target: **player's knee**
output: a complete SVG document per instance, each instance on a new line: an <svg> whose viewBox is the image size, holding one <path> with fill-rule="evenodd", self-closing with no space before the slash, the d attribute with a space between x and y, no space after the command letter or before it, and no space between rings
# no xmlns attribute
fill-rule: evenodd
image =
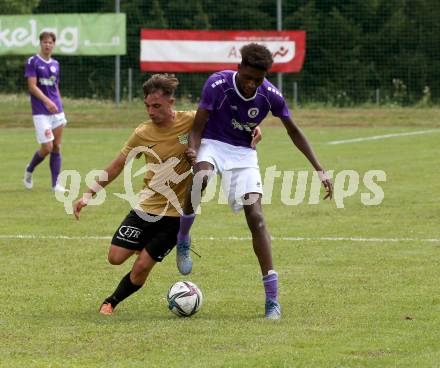
<svg viewBox="0 0 440 368"><path fill-rule="evenodd" d="M118 265L122 264L125 260L125 258L122 258L117 255L110 252L108 255L108 262L113 265Z"/></svg>
<svg viewBox="0 0 440 368"><path fill-rule="evenodd" d="M61 144L59 143L54 142L53 144L52 151L52 152L59 153L61 150Z"/></svg>
<svg viewBox="0 0 440 368"><path fill-rule="evenodd" d="M257 231L261 231L265 229L265 221L262 213L260 212L253 212L249 214L248 215L248 223L250 228L252 232Z"/></svg>
<svg viewBox="0 0 440 368"><path fill-rule="evenodd" d="M44 156L45 156L52 152L53 148L53 144L52 142L48 142L44 144L42 144L40 151L40 153Z"/></svg>

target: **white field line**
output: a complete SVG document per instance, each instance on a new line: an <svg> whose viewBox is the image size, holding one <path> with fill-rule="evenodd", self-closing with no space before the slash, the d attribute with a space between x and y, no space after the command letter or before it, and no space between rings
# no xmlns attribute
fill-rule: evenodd
<svg viewBox="0 0 440 368"><path fill-rule="evenodd" d="M340 241L363 242L425 242L440 243L440 238L408 238L404 237L400 238L378 238L374 237L370 238L360 237L281 237L273 236L271 240L278 241L291 241L295 242L310 241ZM111 240L112 236L75 236L53 235L43 235L21 234L13 234L9 235L0 235L0 239L13 240L27 239L46 240ZM230 241L250 241L252 237L237 237L233 236L225 237L214 237L198 237L193 240Z"/></svg>
<svg viewBox="0 0 440 368"><path fill-rule="evenodd" d="M440 132L440 129L430 129L432 130L428 130L411 132L395 133L375 136L365 137L344 140L330 141L326 143L332 145L359 142L365 141L376 140L405 136L419 135L432 133L436 133Z"/></svg>

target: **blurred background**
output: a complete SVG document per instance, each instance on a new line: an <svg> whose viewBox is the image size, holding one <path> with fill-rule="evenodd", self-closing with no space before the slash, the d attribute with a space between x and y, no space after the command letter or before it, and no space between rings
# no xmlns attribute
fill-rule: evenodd
<svg viewBox="0 0 440 368"><path fill-rule="evenodd" d="M127 15L127 54L120 57L121 69L121 100L142 97L141 84L151 73L140 72L140 29L239 30L277 30L277 2L281 9L282 30L306 30L306 57L302 72L294 74L283 74L283 93L288 100L300 105L319 103L342 107L364 104L429 105L438 104L440 97L440 0L231 0L227 1L209 0L150 0L122 0L120 4L120 12ZM63 96L75 98L115 99L115 56L68 56L55 54L62 67L61 90ZM49 0L0 0L0 15L71 13L111 13L116 11L116 0L71 0L67 1ZM5 94L27 93L26 81L23 75L23 67L27 57L0 55L0 93ZM209 73L176 73L181 82L178 97L194 102L198 100L202 86ZM276 85L277 77L272 73L269 78ZM132 88L129 83L129 73L132 79Z"/></svg>

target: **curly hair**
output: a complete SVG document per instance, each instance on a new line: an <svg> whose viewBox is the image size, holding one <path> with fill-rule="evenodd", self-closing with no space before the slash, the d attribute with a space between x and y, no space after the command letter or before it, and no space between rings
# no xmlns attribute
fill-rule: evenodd
<svg viewBox="0 0 440 368"><path fill-rule="evenodd" d="M143 91L145 97L152 93L160 91L166 96L173 97L176 89L179 83L178 79L176 78L174 74L169 74L166 73L162 74L155 74L150 77L143 85Z"/></svg>
<svg viewBox="0 0 440 368"><path fill-rule="evenodd" d="M244 66L248 66L260 70L268 72L271 67L273 63L273 58L271 53L268 48L262 45L255 43L251 43L242 47L240 50L242 58L241 64Z"/></svg>

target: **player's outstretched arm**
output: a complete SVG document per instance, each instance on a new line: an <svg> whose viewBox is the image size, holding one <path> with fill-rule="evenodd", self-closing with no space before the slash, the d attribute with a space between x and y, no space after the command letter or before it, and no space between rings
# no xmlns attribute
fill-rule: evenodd
<svg viewBox="0 0 440 368"><path fill-rule="evenodd" d="M126 156L121 153L103 170L107 173L101 176L95 184L93 188L89 188L89 190L84 193L82 197L75 201L73 205L73 211L75 216L78 221L79 219L80 212L83 207L87 206L88 202L99 190L103 188L109 184L119 176L125 165L126 161Z"/></svg>
<svg viewBox="0 0 440 368"><path fill-rule="evenodd" d="M196 160L198 150L200 146L201 142L202 134L210 114L210 110L201 109L199 108L196 113L194 120L194 123L189 135L188 147L185 153L191 165L194 165Z"/></svg>
<svg viewBox="0 0 440 368"><path fill-rule="evenodd" d="M332 199L333 193L333 185L330 179L314 153L312 148L304 134L302 132L292 120L289 116L286 118L280 118L285 127L292 141L295 145L304 155L309 161L318 173L320 178L327 193L323 199Z"/></svg>

